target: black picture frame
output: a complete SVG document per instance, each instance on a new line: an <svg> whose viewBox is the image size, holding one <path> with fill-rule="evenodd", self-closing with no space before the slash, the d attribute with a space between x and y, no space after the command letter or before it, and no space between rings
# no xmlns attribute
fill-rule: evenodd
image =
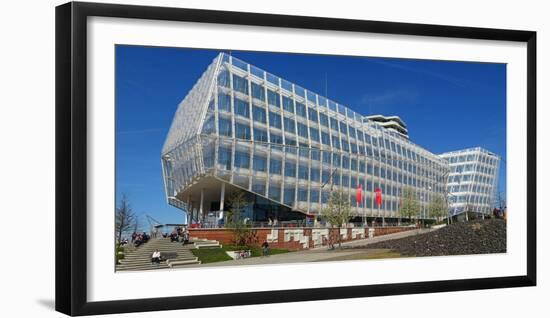
<svg viewBox="0 0 550 318"><path fill-rule="evenodd" d="M69 315L84 315L226 306L376 296L529 286L536 286L536 32L498 29L356 20L301 16L280 15L159 7L71 2L56 7L56 223L56 310ZM526 42L527 46L527 184L526 192L527 198L527 275L520 276L356 286L239 293L91 302L87 302L87 223L86 219L87 195L87 69L87 18L91 16L243 25L362 32L387 34Z"/></svg>

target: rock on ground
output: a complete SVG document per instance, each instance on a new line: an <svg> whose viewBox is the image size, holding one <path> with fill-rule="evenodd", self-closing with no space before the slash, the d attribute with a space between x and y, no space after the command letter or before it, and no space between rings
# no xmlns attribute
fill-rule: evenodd
<svg viewBox="0 0 550 318"><path fill-rule="evenodd" d="M431 256L454 255L500 253L506 253L506 221L499 219L489 219L485 220L479 220L461 223L453 223L436 231L414 236L371 244L367 248L390 249L399 253L404 256Z"/></svg>

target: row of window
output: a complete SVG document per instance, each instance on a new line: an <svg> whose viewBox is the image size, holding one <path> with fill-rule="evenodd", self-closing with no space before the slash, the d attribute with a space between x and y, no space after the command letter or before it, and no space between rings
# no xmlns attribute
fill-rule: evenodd
<svg viewBox="0 0 550 318"><path fill-rule="evenodd" d="M333 147L346 151L361 152L362 148L362 143L375 146L379 146L399 155L405 156L412 160L417 154L392 140L385 140L381 137L374 137L359 129L340 121L333 117L329 118L326 114L319 113L313 108L307 107L303 104L285 96L282 96L283 109L304 118L309 117L309 122L313 124L314 128L318 122L323 127L329 128L334 131L339 131L343 136L342 140L346 139L346 142L342 142L342 147L340 147L340 141L335 142ZM234 90L243 94L248 95L248 89L247 80L233 73L234 84ZM230 101L231 97L222 90L219 94L218 99L218 109L222 111L230 112ZM237 114L249 118L248 102L235 96L234 101L235 105L239 105L235 112ZM253 100L253 119L266 123L264 106L255 105ZM268 100L268 104L278 107L280 107L280 98L277 92L267 89ZM258 92L254 98L260 101L265 101L265 91L263 87L255 83L251 83L252 90ZM316 127L314 132L309 132L312 140L317 142L321 139L323 143L329 145L328 133L323 137L319 138L319 132ZM292 133L296 133L296 129L294 123L294 118L285 119L285 131ZM281 129L280 120L274 118L274 126L271 122L271 116L281 116L270 112L270 126ZM357 150L355 143L348 145L348 135L351 143L353 139L358 140L360 146ZM300 137L308 138L306 129L302 129ZM228 78L228 71L222 71L219 77ZM219 85L229 87L229 83L222 80Z"/></svg>
<svg viewBox="0 0 550 318"><path fill-rule="evenodd" d="M498 162L498 158L490 157L486 155L482 154L477 155L475 154L467 154L463 155L458 155L444 158L451 164L458 163L477 161L491 166L495 166Z"/></svg>
<svg viewBox="0 0 550 318"><path fill-rule="evenodd" d="M266 129L254 127L254 140L279 144L283 144L283 139L282 134L272 131L271 130L269 139ZM384 152L380 152L380 161L387 164L406 169L413 173L417 173L415 164L402 163L402 161L389 158ZM252 140L251 128L249 123L235 122L235 137L241 139ZM232 137L232 130L231 119L220 117L218 120L218 131L221 136L225 136ZM357 152L357 145L353 143L342 142L342 147L344 151L349 150L349 144L352 149L356 149L350 153L356 153L372 157L376 154L372 147L367 146L366 151L361 146ZM319 131L314 128L310 128L298 122L298 136L304 137L311 136L313 140L319 140ZM332 141L327 133L321 132L321 138L322 144L329 146L331 141L334 148L340 149L340 139L336 136L332 136ZM275 123L275 127L280 126L280 116L270 112L270 122ZM285 127L293 127L287 131L294 132L294 120L284 116ZM265 112L259 111L254 115L255 121L261 122L265 121ZM295 139L285 135L285 144L294 146L298 144ZM205 122L205 127L212 127L213 121L213 117ZM308 145L300 143L300 146L308 148ZM426 172L419 167L419 173ZM430 169L426 169L428 174L432 173ZM317 150L311 148L312 153ZM291 152L297 152L294 148ZM438 168L443 169L443 167Z"/></svg>
<svg viewBox="0 0 550 318"><path fill-rule="evenodd" d="M450 168L450 172L453 173L458 173L475 172L487 174L491 175L496 173L496 168L485 166L486 165L466 164L468 165L451 166Z"/></svg>
<svg viewBox="0 0 550 318"><path fill-rule="evenodd" d="M492 187L490 186L484 186L476 184L472 185L471 189L469 184L464 184L462 185L457 185L447 186L447 188L448 192L452 193L463 192L470 192L483 194L487 194L487 195L491 194Z"/></svg>
<svg viewBox="0 0 550 318"><path fill-rule="evenodd" d="M250 65L250 73L263 81L265 74L267 82L272 84L285 90L290 94L294 92L298 96L319 107L327 107L331 110L339 113L351 119L362 121L362 116L344 106L329 100L322 96L318 95L299 86L293 84L283 79L281 79L254 66ZM247 95L248 93L247 79L244 78L233 73L233 88ZM264 87L260 84L250 81L251 95L255 98L264 101L265 99L265 94ZM230 88L229 74L231 73L225 69L219 73L218 84ZM246 66L249 64L233 58L233 65L244 71L248 71Z"/></svg>
<svg viewBox="0 0 550 318"><path fill-rule="evenodd" d="M286 177L296 178L326 184L330 183L337 186L341 185L355 188L361 183L367 191L373 191L373 183L369 182L365 182L365 178L354 175L350 175L340 170L335 170L331 171L312 166L310 168L307 162L302 162L287 159L285 162L285 167L283 172L283 160L272 157L268 160L266 155L255 154L252 160L248 151L242 150L235 150L233 165L234 168L250 169L260 172L268 172L268 167L270 175L283 175ZM379 177L386 180L422 188L432 187L432 184L413 176L409 176L393 171L382 168L378 169L373 169L373 165L367 164L367 172L374 177ZM218 168L226 170L232 170L232 164L231 159L232 153L231 148L220 147L218 153ZM205 158L205 165L210 166L211 158ZM433 185L435 191L441 190L439 186ZM351 165L345 165L348 169ZM364 163L360 166L365 167ZM213 153L208 156L212 157ZM365 172L364 168L361 172Z"/></svg>
<svg viewBox="0 0 550 318"><path fill-rule="evenodd" d="M490 185L494 182L494 178L486 176L470 174L465 174L467 175L459 175L449 176L447 182L450 183L454 183L471 182L485 184Z"/></svg>

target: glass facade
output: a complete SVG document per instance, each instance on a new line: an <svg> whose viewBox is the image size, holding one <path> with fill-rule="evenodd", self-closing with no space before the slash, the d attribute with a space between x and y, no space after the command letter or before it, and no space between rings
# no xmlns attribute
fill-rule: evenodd
<svg viewBox="0 0 550 318"><path fill-rule="evenodd" d="M420 218L430 218L427 207L433 195L445 193L449 166L446 160L422 148L401 135L387 129L338 103L221 52L179 106L162 151L163 174L168 202L179 207L186 201L186 193L202 180L208 179L238 187L264 199L283 209L309 214L317 214L327 202L331 191L340 190L350 196L354 215L372 217L398 217L402 187L409 186L416 191L421 207ZM381 207L376 206L375 191L378 187L382 190L383 203ZM362 203L355 200L356 189L360 184L364 191ZM219 196L220 190L216 188L214 196Z"/></svg>
<svg viewBox="0 0 550 318"><path fill-rule="evenodd" d="M486 214L491 214L494 206L496 206L496 194L500 162L500 157L482 148L476 147L442 154L441 157L447 161L450 167L450 171L447 182L447 188L450 213L456 215L466 212L472 212Z"/></svg>

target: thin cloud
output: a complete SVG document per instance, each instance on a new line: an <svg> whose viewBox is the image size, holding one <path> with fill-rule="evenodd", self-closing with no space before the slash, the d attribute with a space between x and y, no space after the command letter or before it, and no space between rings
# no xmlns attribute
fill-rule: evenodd
<svg viewBox="0 0 550 318"><path fill-rule="evenodd" d="M471 82L467 81L454 77L450 76L446 74L424 69L419 67L415 67L403 65L381 60L373 59L368 59L368 61L374 63L383 65L394 68L416 73L429 76L445 81L454 85L462 88L466 88L472 84Z"/></svg>

